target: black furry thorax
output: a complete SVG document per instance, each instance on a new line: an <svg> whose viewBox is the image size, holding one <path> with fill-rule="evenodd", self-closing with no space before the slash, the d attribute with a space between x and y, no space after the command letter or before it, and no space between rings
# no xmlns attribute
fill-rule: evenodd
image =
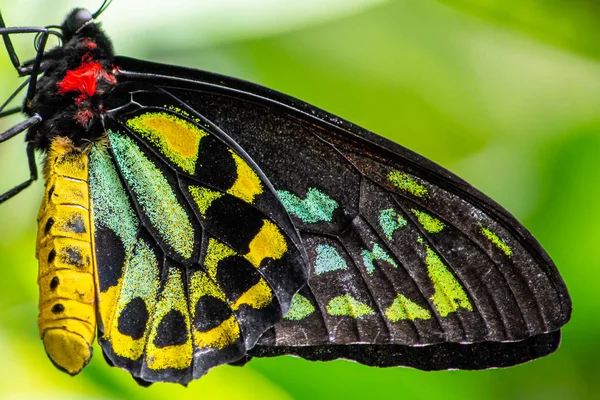
<svg viewBox="0 0 600 400"><path fill-rule="evenodd" d="M106 100L117 82L113 61L114 55L111 43L97 22L92 22L76 32L69 32L63 23L63 36L67 39L65 43L46 52L43 56L41 67L44 73L37 83L37 90L32 100L24 105L24 110L30 115L40 114L42 122L29 130L27 140L33 143L35 148L44 151L48 150L52 138L60 136L69 138L75 146L81 148L101 138L105 131L103 121L106 108Z"/></svg>

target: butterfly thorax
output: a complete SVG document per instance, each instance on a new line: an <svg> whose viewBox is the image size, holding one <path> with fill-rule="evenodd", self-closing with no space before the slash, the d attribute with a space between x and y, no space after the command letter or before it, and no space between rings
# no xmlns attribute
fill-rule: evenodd
<svg viewBox="0 0 600 400"><path fill-rule="evenodd" d="M44 121L29 132L30 141L34 142L36 148L48 151L53 137L68 137L78 149L100 138L104 134L103 117L106 109L105 100L116 83L115 70L112 63L114 57L111 43L96 22L85 26L77 33L70 33L65 20L63 27L64 44L45 53L42 65L45 74L37 81L38 89L32 101L24 107L30 115L39 114Z"/></svg>

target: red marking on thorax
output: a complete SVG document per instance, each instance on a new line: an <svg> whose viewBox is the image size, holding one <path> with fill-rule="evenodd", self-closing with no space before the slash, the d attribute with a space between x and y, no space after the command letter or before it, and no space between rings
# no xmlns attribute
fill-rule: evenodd
<svg viewBox="0 0 600 400"><path fill-rule="evenodd" d="M89 49L93 49L97 48L97 44L89 39L90 38L84 38L83 41L84 46L88 48Z"/></svg>
<svg viewBox="0 0 600 400"><path fill-rule="evenodd" d="M57 83L58 93L63 95L70 92L80 93L80 96L76 99L76 103L79 104L96 93L98 80L103 79L109 83L116 84L115 76L105 70L99 62L93 60L89 53L82 57L82 64L78 67L72 70L68 70L65 77Z"/></svg>
<svg viewBox="0 0 600 400"><path fill-rule="evenodd" d="M93 119L94 115L90 110L83 110L76 113L75 117L76 121L81 125L84 126L90 122Z"/></svg>

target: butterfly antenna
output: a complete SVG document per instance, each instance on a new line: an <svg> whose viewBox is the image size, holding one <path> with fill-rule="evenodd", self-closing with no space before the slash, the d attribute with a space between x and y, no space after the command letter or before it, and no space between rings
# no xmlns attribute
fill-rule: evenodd
<svg viewBox="0 0 600 400"><path fill-rule="evenodd" d="M92 17L95 19L107 9L112 2L112 0L104 0L104 1L100 7L96 12L92 14Z"/></svg>

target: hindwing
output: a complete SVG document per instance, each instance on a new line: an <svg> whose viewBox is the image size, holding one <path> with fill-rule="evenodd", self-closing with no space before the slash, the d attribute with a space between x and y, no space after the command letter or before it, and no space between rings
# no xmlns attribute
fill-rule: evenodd
<svg viewBox="0 0 600 400"><path fill-rule="evenodd" d="M144 94L146 101L155 96L158 105L140 107L133 94L129 106L108 122L106 142L94 145L90 158L90 179L99 293L100 327L99 340L107 357L113 364L125 368L142 381L172 381L184 383L201 376L214 366L240 359L252 348L263 333L280 320L288 310L293 296L307 281L306 263L297 232L269 183L243 151L227 140L218 129L164 93Z"/></svg>

